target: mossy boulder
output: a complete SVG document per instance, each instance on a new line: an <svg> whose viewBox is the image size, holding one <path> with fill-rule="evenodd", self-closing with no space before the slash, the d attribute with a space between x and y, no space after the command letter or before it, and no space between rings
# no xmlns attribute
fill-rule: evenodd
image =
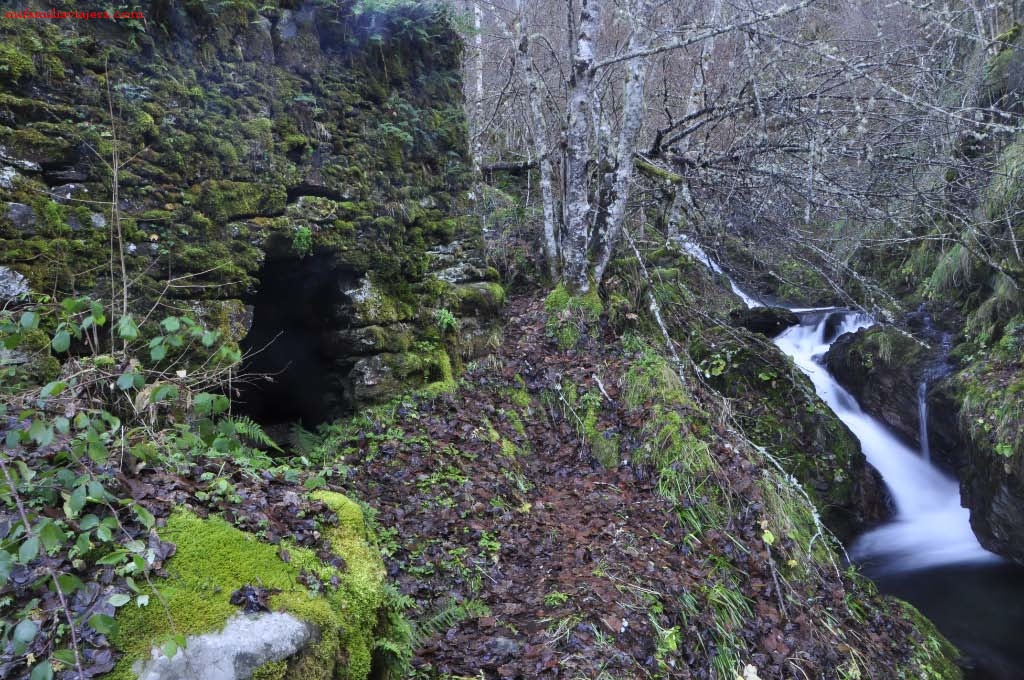
<svg viewBox="0 0 1024 680"><path fill-rule="evenodd" d="M379 553L371 546L359 505L339 494L320 490L312 496L325 504L337 518L337 524L323 527L324 549L341 559L326 564L312 549L293 545L272 546L216 517L203 519L186 510L175 511L159 531L161 539L174 543L177 550L164 566L168 577L153 581L153 588L143 587L151 602L145 607L124 606L117 613L118 632L112 641L124 655L112 672L102 677L112 680L132 680L139 662L162 653L157 647L173 634L192 635L218 631L239 611L230 601L233 592L249 584L272 592L269 603L271 610L286 612L318 629L317 641L275 667L273 677L283 680L364 680L369 676L379 611L384 599L384 568ZM305 586L313 580L323 584L322 589Z"/></svg>
<svg viewBox="0 0 1024 680"><path fill-rule="evenodd" d="M825 358L825 364L839 383L853 395L864 410L883 421L911 445L920 448L919 399L918 390L933 353L925 344L908 333L891 326L878 325L840 336L831 346ZM943 417L950 418L953 414L946 413Z"/></svg>
<svg viewBox="0 0 1024 680"><path fill-rule="evenodd" d="M735 325L773 339L786 329L799 324L799 317L793 312L785 308L773 307L738 308L730 312L729 317L731 322Z"/></svg>
<svg viewBox="0 0 1024 680"><path fill-rule="evenodd" d="M849 539L869 525L885 518L890 512L888 498L879 474L868 463L855 436L816 394L811 383L780 350L764 338L741 329L718 328L705 330L690 348L691 355L711 386L734 401L737 420L754 443L765 447L803 484L821 512L823 521L842 539Z"/></svg>
<svg viewBox="0 0 1024 680"><path fill-rule="evenodd" d="M350 374L352 382L352 397L355 402L364 404L378 403L393 395L412 388L425 388L429 390L445 390L454 384L451 361L444 347L419 342L411 351L398 353L382 353L360 359L355 364Z"/></svg>

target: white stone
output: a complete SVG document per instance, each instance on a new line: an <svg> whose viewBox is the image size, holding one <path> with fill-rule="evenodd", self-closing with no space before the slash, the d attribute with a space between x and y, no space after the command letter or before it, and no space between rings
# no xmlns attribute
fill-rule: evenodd
<svg viewBox="0 0 1024 680"><path fill-rule="evenodd" d="M0 169L0 188L7 189L14 189L15 180L20 177L20 176L14 168L9 166L2 166Z"/></svg>
<svg viewBox="0 0 1024 680"><path fill-rule="evenodd" d="M133 669L141 680L245 680L251 677L254 671L266 663L284 660L301 650L317 636L316 628L288 614L276 612L256 615L240 615L230 618L221 632L188 637L186 646L169 659L154 647L150 661L136 663Z"/></svg>
<svg viewBox="0 0 1024 680"><path fill-rule="evenodd" d="M29 288L27 280L23 275L7 267L0 266L0 300L10 299L22 294L29 292Z"/></svg>

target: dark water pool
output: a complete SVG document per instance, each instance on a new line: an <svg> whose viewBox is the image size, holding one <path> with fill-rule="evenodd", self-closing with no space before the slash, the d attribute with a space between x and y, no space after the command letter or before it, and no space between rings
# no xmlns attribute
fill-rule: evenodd
<svg viewBox="0 0 1024 680"><path fill-rule="evenodd" d="M1024 680L1024 568L1003 562L981 564L949 565L894 574L886 574L868 565L862 567L863 571L874 580L882 591L907 600L924 613L964 654L969 680Z"/></svg>

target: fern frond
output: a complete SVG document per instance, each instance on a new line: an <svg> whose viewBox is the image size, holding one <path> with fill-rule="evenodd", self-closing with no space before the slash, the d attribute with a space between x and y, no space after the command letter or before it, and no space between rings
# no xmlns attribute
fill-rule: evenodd
<svg viewBox="0 0 1024 680"><path fill-rule="evenodd" d="M421 647L432 638L441 633L446 631L461 621L468 618L486 616L490 613L489 609L481 600L467 600L461 603L450 601L435 614L413 626L411 640L413 650Z"/></svg>
<svg viewBox="0 0 1024 680"><path fill-rule="evenodd" d="M247 416L238 416L228 419L232 425L236 433L248 439L258 445L281 452L281 448L268 436L261 425L257 423Z"/></svg>
<svg viewBox="0 0 1024 680"><path fill-rule="evenodd" d="M308 458L312 456L317 446L321 441L321 437L297 423L291 426L289 433L289 437L292 448L297 455L306 457Z"/></svg>

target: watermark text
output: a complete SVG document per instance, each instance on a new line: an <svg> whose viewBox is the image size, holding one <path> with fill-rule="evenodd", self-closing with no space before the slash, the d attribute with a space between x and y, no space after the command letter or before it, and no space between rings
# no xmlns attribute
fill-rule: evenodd
<svg viewBox="0 0 1024 680"><path fill-rule="evenodd" d="M9 11L4 14L6 19L43 19L47 20L64 19L95 20L108 20L131 19L141 20L145 18L143 12L137 11L68 11L51 9L42 11L26 9L19 11Z"/></svg>

